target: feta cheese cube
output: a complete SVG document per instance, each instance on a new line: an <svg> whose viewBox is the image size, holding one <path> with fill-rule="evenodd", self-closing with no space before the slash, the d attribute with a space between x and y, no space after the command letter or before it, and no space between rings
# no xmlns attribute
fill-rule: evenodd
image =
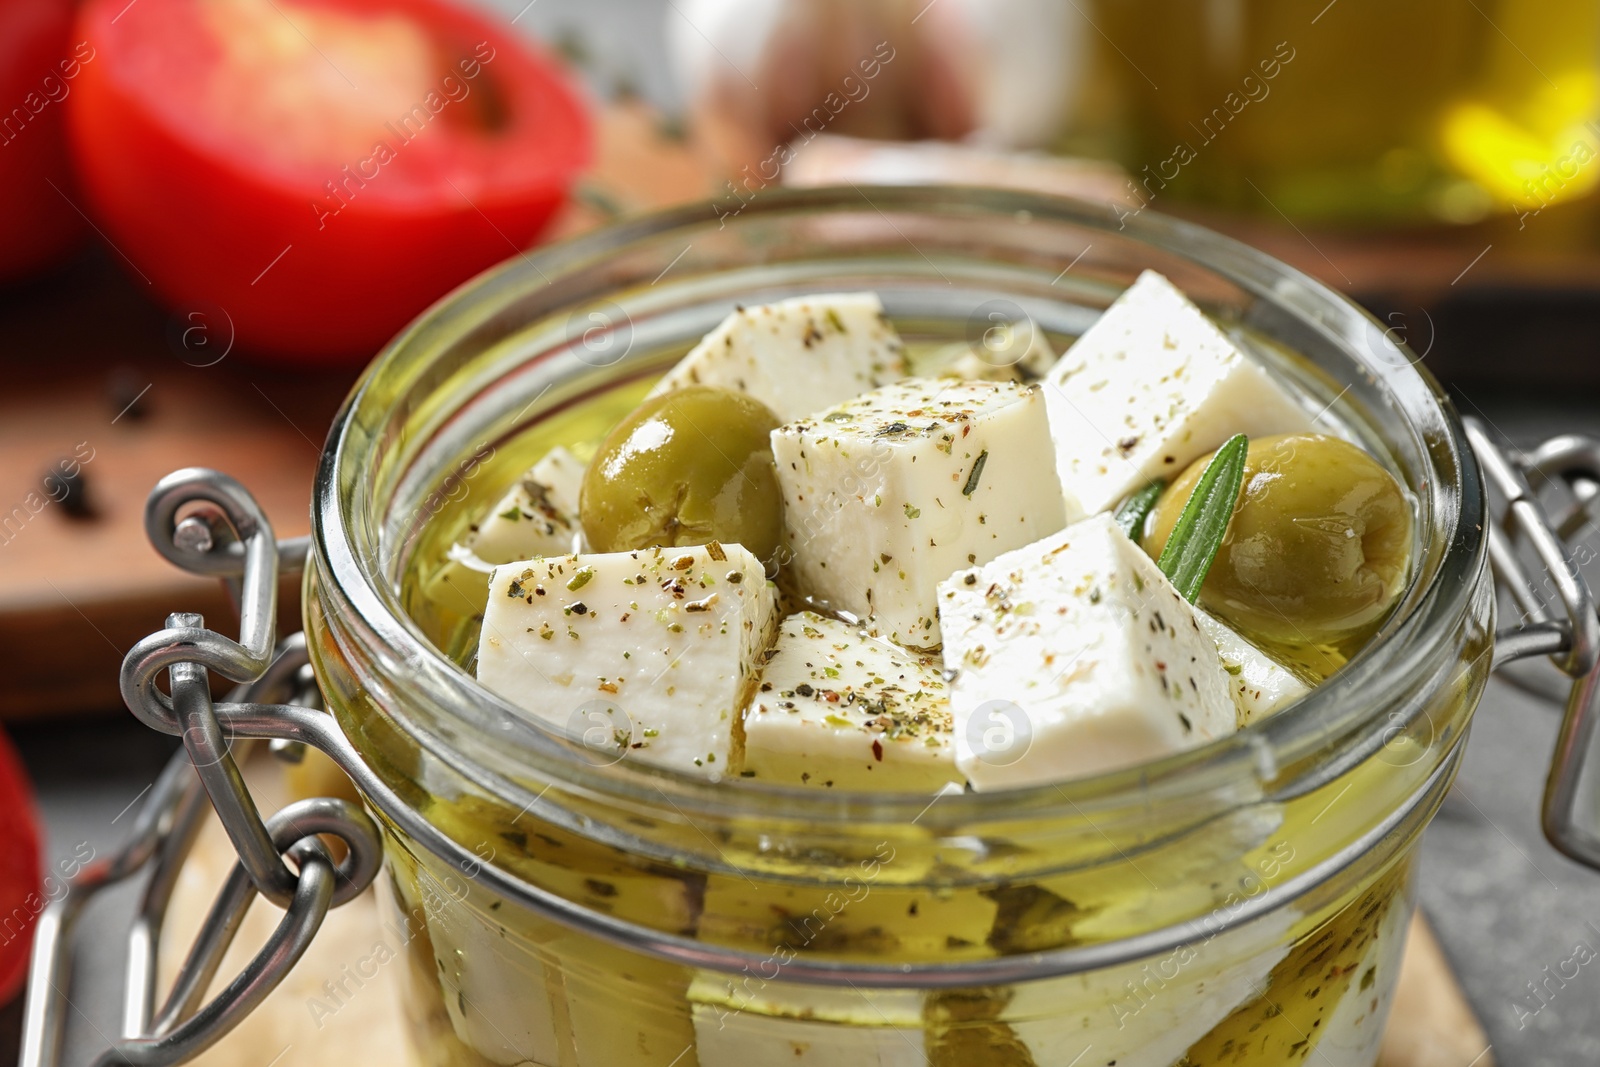
<svg viewBox="0 0 1600 1067"><path fill-rule="evenodd" d="M1320 1029L1321 1038L1308 1061L1333 1067L1362 1067L1377 1060L1385 1029L1398 989L1412 913L1402 897L1390 904L1363 957L1347 972L1349 976L1337 1004ZM1428 937L1426 927L1421 927L1423 935Z"/></svg>
<svg viewBox="0 0 1600 1067"><path fill-rule="evenodd" d="M1013 323L1000 323L991 327L976 345L962 345L947 373L964 379L977 380L1033 382L1042 379L1059 358L1041 329L1029 319Z"/></svg>
<svg viewBox="0 0 1600 1067"><path fill-rule="evenodd" d="M1286 907L1243 925L1224 930L1159 956L1084 973L1019 985L1001 1017L1013 1019L1011 1030L1038 1064L1071 1064L1077 1056L1085 1063L1114 1063L1121 1067L1166 1067L1183 1062L1185 1052L1242 1006L1258 998L1274 967L1288 954L1291 930L1300 913Z"/></svg>
<svg viewBox="0 0 1600 1067"><path fill-rule="evenodd" d="M1126 537L1109 514L1087 518L1048 538L953 575L938 588L947 666L957 671L950 688L958 764L975 790L1050 782L1112 770L1155 759L1233 732L1237 717L1229 680L1212 641L1194 623L1194 611L1145 553Z"/></svg>
<svg viewBox="0 0 1600 1067"><path fill-rule="evenodd" d="M525 474L447 551L447 560L427 583L427 598L453 613L470 616L482 613L489 575L496 565L540 556L584 551L586 547L579 518L579 491L586 466L568 450L558 446L548 453Z"/></svg>
<svg viewBox="0 0 1600 1067"><path fill-rule="evenodd" d="M1106 510L1156 477L1173 478L1192 462L1238 432L1254 437L1312 429L1311 417L1268 370L1245 354L1165 277L1146 270L1075 343L1045 377L1058 465L1064 491L1087 514Z"/></svg>
<svg viewBox="0 0 1600 1067"><path fill-rule="evenodd" d="M744 721L745 749L744 775L760 782L785 785L930 792L947 783L965 781L955 767L949 706L939 658L911 653L863 633L861 628L805 611L785 618Z"/></svg>
<svg viewBox="0 0 1600 1067"><path fill-rule="evenodd" d="M599 759L631 758L716 779L738 770L738 719L749 697L776 620L774 597L760 561L738 544L554 556L502 565L493 572L478 650L478 679L487 687L568 736L581 736Z"/></svg>
<svg viewBox="0 0 1600 1067"><path fill-rule="evenodd" d="M1202 610L1196 609L1194 615L1197 625L1215 643L1224 668L1229 676L1239 715L1238 722L1241 727L1258 720L1307 695L1309 687L1287 667L1279 663L1224 623Z"/></svg>
<svg viewBox="0 0 1600 1067"><path fill-rule="evenodd" d="M872 292L861 292L792 298L765 305L737 309L698 343L656 386L651 397L686 385L707 385L744 391L770 408L781 421L791 421L901 378L907 374L901 339L885 317L880 299Z"/></svg>
<svg viewBox="0 0 1600 1067"><path fill-rule="evenodd" d="M542 556L582 551L582 530L579 518L579 493L586 466L566 449L558 446L545 455L492 508L462 545L485 564L495 565Z"/></svg>
<svg viewBox="0 0 1600 1067"><path fill-rule="evenodd" d="M697 977L689 988L696 1038L696 1053L700 1067L843 1067L927 1067L923 1028L923 994L919 991L842 989L766 980L757 976L738 978L709 973Z"/></svg>
<svg viewBox="0 0 1600 1067"><path fill-rule="evenodd" d="M785 504L785 553L791 578L803 593L867 621L872 632L909 647L931 649L940 644L936 605L936 585L955 569L983 562L1059 529L1068 521L1054 470L1044 398L1038 386L945 379L909 379L842 403L815 417L789 423L772 432L772 443Z"/></svg>

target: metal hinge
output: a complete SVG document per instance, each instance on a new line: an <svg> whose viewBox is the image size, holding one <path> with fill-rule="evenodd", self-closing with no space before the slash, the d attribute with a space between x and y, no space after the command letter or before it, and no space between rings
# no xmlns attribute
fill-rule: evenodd
<svg viewBox="0 0 1600 1067"><path fill-rule="evenodd" d="M1507 670L1507 679L1541 694L1565 700L1565 711L1546 783L1542 814L1543 831L1553 846L1570 858L1600 870L1600 746L1600 672L1595 669L1600 650L1600 620L1573 541L1592 524L1588 508L1600 490L1600 440L1579 435L1556 436L1527 453L1499 447L1479 420L1467 419L1466 430L1490 488L1502 505L1498 519L1489 523L1488 544L1497 586L1520 614L1516 623L1496 631L1494 661L1497 670L1520 660L1543 656L1556 671ZM1560 519L1553 519L1540 494L1565 493L1568 499Z"/></svg>

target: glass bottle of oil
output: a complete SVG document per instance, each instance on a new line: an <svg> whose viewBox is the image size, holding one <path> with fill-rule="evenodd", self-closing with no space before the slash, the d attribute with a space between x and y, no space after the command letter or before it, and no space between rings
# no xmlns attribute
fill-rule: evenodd
<svg viewBox="0 0 1600 1067"><path fill-rule="evenodd" d="M1492 213L1535 210L1584 195L1600 180L1600 0L1098 0L1102 70L1123 87L1129 133L1125 155L1140 201L1183 200L1319 222L1474 221Z"/></svg>

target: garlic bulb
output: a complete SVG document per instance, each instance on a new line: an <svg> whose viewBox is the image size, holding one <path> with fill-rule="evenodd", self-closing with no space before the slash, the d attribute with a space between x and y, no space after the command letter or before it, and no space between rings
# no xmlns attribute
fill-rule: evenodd
<svg viewBox="0 0 1600 1067"><path fill-rule="evenodd" d="M1076 100L1087 53L1086 21L1077 5L1043 0L676 0L667 14L670 52L685 92L695 132L731 172L770 158L778 147L825 132L876 139L967 139L995 148L1024 148L1049 144L1060 131Z"/></svg>

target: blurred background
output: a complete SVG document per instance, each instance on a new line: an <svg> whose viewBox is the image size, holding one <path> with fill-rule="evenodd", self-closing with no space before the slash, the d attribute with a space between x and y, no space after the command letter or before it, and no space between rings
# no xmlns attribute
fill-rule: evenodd
<svg viewBox="0 0 1600 1067"><path fill-rule="evenodd" d="M776 184L947 182L1039 189L1088 198L1123 216L1173 213L1224 231L1290 262L1367 307L1448 386L1460 406L1521 445L1563 430L1600 430L1600 0L86 0L0 0L0 571L0 716L23 757L17 766L0 750L0 993L12 1029L40 881L111 847L169 749L122 710L115 683L121 654L171 610L227 611L220 591L176 574L147 547L140 520L145 493L168 470L197 463L229 471L257 493L283 536L306 532L311 478L329 420L365 364L405 323L475 273L546 242L662 205L695 201L726 215ZM1482 1064L1600 1063L1600 978L1589 969L1530 1014L1528 984L1599 936L1600 881L1556 856L1537 831L1537 800L1557 713L1498 682L1485 702L1460 786L1429 834L1421 896L1485 1035ZM82 1063L116 1026L115 900L88 920L109 961L84 974L70 1045ZM1441 1049L1438 1067L1477 1067ZM16 1043L0 1033L0 1064Z"/></svg>

